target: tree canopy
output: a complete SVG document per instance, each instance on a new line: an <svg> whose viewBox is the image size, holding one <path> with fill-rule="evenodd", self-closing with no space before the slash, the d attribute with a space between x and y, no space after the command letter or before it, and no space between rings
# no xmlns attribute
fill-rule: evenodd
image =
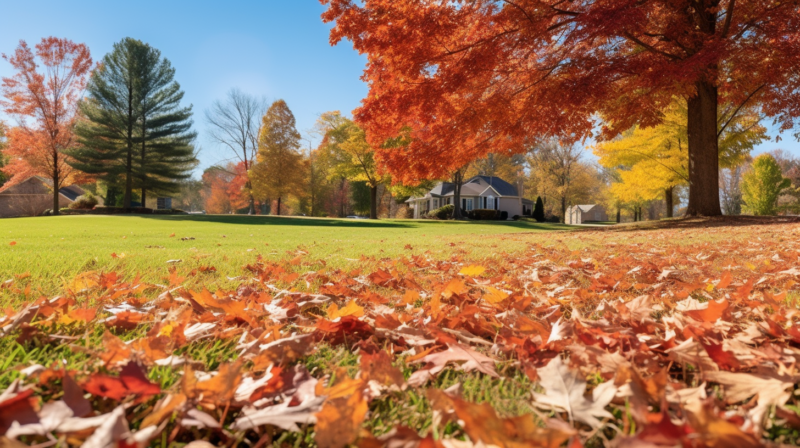
<svg viewBox="0 0 800 448"><path fill-rule="evenodd" d="M647 128L664 122L664 110L678 97L687 101L687 112L690 192L687 214L719 215L717 139L718 104L759 105L761 112L776 119L784 130L793 127L800 110L800 78L796 71L796 55L800 53L800 19L795 2L715 0L627 0L611 2L596 0L484 0L422 3L415 0L320 0L328 7L322 19L335 23L330 35L332 45L346 38L369 59L364 76L371 90L354 116L374 146L381 148L376 157L395 176L412 183L422 178L443 177L466 161L484 157L488 152L523 153L535 137L557 135L572 142L593 135L598 114L605 118L599 138L609 139L637 124ZM384 145L387 140L402 136L408 145Z"/></svg>

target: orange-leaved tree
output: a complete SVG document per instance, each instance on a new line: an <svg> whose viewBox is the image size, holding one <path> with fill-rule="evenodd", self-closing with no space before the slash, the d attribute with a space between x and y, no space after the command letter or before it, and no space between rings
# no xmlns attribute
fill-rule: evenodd
<svg viewBox="0 0 800 448"><path fill-rule="evenodd" d="M717 104L733 104L737 108L759 105L761 113L775 118L785 130L793 127L800 112L800 76L796 70L800 46L800 13L797 1L753 0L500 0L444 1L390 0L320 0L329 7L323 14L324 22L336 22L331 32L332 45L349 38L358 52L368 55L368 63L363 77L371 90L354 115L376 147L403 135L411 142L407 145L388 145L376 155L396 179L413 181L420 177L441 177L454 168L490 152L522 153L534 138L555 135L572 142L592 135L598 115L605 118L601 138L608 139L638 124L644 127L660 124L663 110L678 97L688 100L689 215L719 215L718 134L727 127L717 116Z"/></svg>
<svg viewBox="0 0 800 448"><path fill-rule="evenodd" d="M6 154L10 160L4 171L13 176L10 182L19 182L31 175L38 175L51 179L53 192L53 213L58 215L59 203L59 189L72 182L78 173L67 164L67 157L63 152L74 144L73 130L77 109L77 103L85 86L92 62L88 47L63 38L47 37L35 46L35 52L23 40L12 55L2 55L13 67L16 74L2 79L2 92L4 99L0 102L5 112L17 120L17 126L9 130Z"/></svg>

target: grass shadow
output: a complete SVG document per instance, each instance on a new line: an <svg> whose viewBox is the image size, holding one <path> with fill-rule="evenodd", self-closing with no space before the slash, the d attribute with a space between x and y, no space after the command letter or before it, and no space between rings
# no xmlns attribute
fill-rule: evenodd
<svg viewBox="0 0 800 448"><path fill-rule="evenodd" d="M629 223L618 224L605 227L598 226L585 229L588 230L611 232L625 232L655 230L686 229L694 229L728 227L763 226L770 225L800 223L800 216L718 216L716 217L687 217Z"/></svg>

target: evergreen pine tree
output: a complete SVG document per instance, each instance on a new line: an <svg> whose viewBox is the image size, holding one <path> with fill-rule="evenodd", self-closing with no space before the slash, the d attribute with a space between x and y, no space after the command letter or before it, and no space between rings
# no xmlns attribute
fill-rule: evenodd
<svg viewBox="0 0 800 448"><path fill-rule="evenodd" d="M136 138L138 150L135 166L135 187L141 190L141 202L145 204L148 190L166 193L176 193L179 189L178 181L186 180L191 177L191 170L198 164L192 143L197 135L191 130L192 106L181 107L180 103L184 95L178 82L174 80L175 70L168 59L162 58L159 50L147 46L138 81L139 122Z"/></svg>
<svg viewBox="0 0 800 448"><path fill-rule="evenodd" d="M97 175L111 185L120 185L123 191L122 207L131 208L134 187L141 189L143 204L147 190L156 189L170 191L176 188L174 181L187 178L191 169L197 164L192 143L195 134L191 132L191 107L179 108L183 94L174 78L174 71L168 61L162 59L159 51L138 40L126 38L114 45L113 50L105 56L99 68L95 70L86 88L87 96L80 104L81 117L75 131L80 145L69 152L72 166L87 173Z"/></svg>
<svg viewBox="0 0 800 448"><path fill-rule="evenodd" d="M104 56L102 63L92 74L86 88L87 97L79 103L80 118L74 131L78 138L79 146L71 150L69 154L73 159L70 163L77 169L87 173L97 175L110 184L121 184L124 193L123 206L128 209L131 205L132 195L135 134L139 112L137 96L138 80L141 76L140 71L147 48L142 42L130 38L126 38L114 45L112 51Z"/></svg>
<svg viewBox="0 0 800 448"><path fill-rule="evenodd" d="M533 211L533 218L538 222L544 222L545 220L544 205L541 197L539 196L536 201L535 207Z"/></svg>

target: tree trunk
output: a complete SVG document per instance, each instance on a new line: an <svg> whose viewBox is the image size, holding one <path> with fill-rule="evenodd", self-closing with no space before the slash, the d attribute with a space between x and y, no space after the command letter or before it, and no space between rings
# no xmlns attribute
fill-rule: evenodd
<svg viewBox="0 0 800 448"><path fill-rule="evenodd" d="M59 173L57 169L53 173L53 208L52 213L56 216L60 214L59 205L59 189L58 187L60 179L59 178ZM57 163L55 166L58 167Z"/></svg>
<svg viewBox="0 0 800 448"><path fill-rule="evenodd" d="M463 212L461 208L461 190L463 182L463 175L464 173L463 168L453 173L452 179L454 186L454 201L453 220L463 220L464 218Z"/></svg>
<svg viewBox="0 0 800 448"><path fill-rule="evenodd" d="M618 205L616 213L616 223L621 223L621 209Z"/></svg>
<svg viewBox="0 0 800 448"><path fill-rule="evenodd" d="M695 96L688 99L688 121L687 126L688 134L689 170L689 198L686 216L718 216L722 214L719 197L719 163L717 125L717 86L704 80L695 84L697 92Z"/></svg>
<svg viewBox="0 0 800 448"><path fill-rule="evenodd" d="M255 202L254 198L251 193L249 196L249 210L248 214L251 215L255 215L256 213L255 206Z"/></svg>
<svg viewBox="0 0 800 448"><path fill-rule="evenodd" d="M281 214L281 197L279 196L277 200L277 206L276 213L277 211L277 216L280 216Z"/></svg>
<svg viewBox="0 0 800 448"><path fill-rule="evenodd" d="M561 199L561 216L562 220L561 221L562 223L566 223L566 208L567 210L566 201L566 196L562 196Z"/></svg>
<svg viewBox="0 0 800 448"><path fill-rule="evenodd" d="M143 188L141 190L141 206L144 207L146 206L146 190L147 189Z"/></svg>
<svg viewBox="0 0 800 448"><path fill-rule="evenodd" d="M132 87L128 86L128 118L127 141L126 179L125 184L125 189L123 202L123 206L126 212L130 212L132 197L132 168L133 136L132 132L133 128L133 98Z"/></svg>
<svg viewBox="0 0 800 448"><path fill-rule="evenodd" d="M673 218L674 214L674 187L670 187L665 190L666 218Z"/></svg>
<svg viewBox="0 0 800 448"><path fill-rule="evenodd" d="M370 186L370 219L378 219L377 212L378 205L377 202L377 198L378 186Z"/></svg>

